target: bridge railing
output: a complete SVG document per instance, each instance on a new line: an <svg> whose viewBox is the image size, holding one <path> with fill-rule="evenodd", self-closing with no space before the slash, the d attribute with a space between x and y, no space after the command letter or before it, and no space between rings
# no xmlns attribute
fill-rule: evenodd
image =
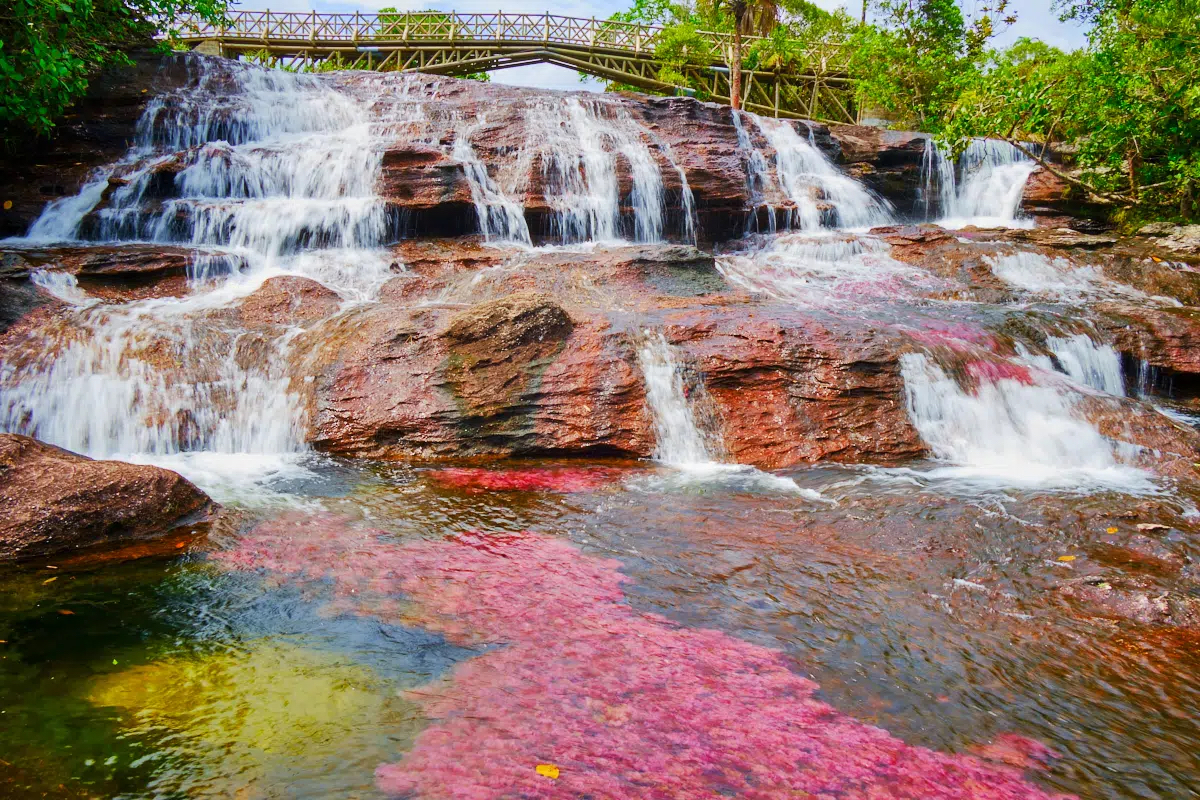
<svg viewBox="0 0 1200 800"><path fill-rule="evenodd" d="M228 14L223 24L215 25L198 17L186 16L177 21L179 37L184 40L231 39L281 43L317 43L380 44L420 42L457 43L490 41L527 42L616 50L651 55L663 28L659 26L546 14L460 14L452 12L316 13L264 11L238 11ZM830 69L840 47L838 42L826 42L820 53L811 52L809 56L818 56L826 69ZM731 35L717 32L702 32L726 58L731 48ZM751 47L757 37L745 37L745 47Z"/></svg>

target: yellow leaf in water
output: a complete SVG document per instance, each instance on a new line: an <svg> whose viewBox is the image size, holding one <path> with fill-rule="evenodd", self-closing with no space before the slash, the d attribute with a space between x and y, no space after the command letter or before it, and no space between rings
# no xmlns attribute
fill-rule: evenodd
<svg viewBox="0 0 1200 800"><path fill-rule="evenodd" d="M70 610L66 609L61 609L57 612L61 615L74 615L74 612Z"/></svg>
<svg viewBox="0 0 1200 800"><path fill-rule="evenodd" d="M1071 555L1064 555L1057 558L1058 561L1063 562L1070 562L1075 560L1077 556Z"/></svg>
<svg viewBox="0 0 1200 800"><path fill-rule="evenodd" d="M4 210L10 210L14 203L10 200L5 200L3 203Z"/></svg>
<svg viewBox="0 0 1200 800"><path fill-rule="evenodd" d="M1117 533L1119 529L1116 527L1111 527L1107 528L1107 533Z"/></svg>
<svg viewBox="0 0 1200 800"><path fill-rule="evenodd" d="M551 779L557 779L561 773L557 766L550 764L538 764L535 769L538 774Z"/></svg>
<svg viewBox="0 0 1200 800"><path fill-rule="evenodd" d="M57 580L57 576L48 579L42 582L44 586L45 585L56 580Z"/></svg>

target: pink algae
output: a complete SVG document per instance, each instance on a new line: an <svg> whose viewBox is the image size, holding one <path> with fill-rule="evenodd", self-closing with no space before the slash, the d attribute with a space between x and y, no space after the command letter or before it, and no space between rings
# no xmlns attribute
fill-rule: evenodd
<svg viewBox="0 0 1200 800"><path fill-rule="evenodd" d="M495 470L472 468L445 468L430 473L433 479L444 486L463 489L467 491L545 491L567 493L593 491L610 484L622 474L621 470L599 467L595 468L536 468Z"/></svg>
<svg viewBox="0 0 1200 800"><path fill-rule="evenodd" d="M995 383L1002 380L1012 380L1027 385L1033 385L1034 381L1030 371L1027 367L1009 361L972 361L966 365L966 372L977 381L983 383Z"/></svg>
<svg viewBox="0 0 1200 800"><path fill-rule="evenodd" d="M398 763L380 766L375 775L381 791L408 798L472 800L492 798L690 798L727 796L758 800L790 798L1045 800L1054 796L1025 781L1017 769L908 745L879 728L864 724L813 698L817 685L795 673L786 655L712 630L682 628L663 617L634 610L625 602L619 561L587 556L570 543L542 534L465 534L445 540L394 544L328 517L277 520L254 529L235 549L213 555L228 566L333 580L343 598L353 596L361 613L378 613L369 599L374 592L404 596L422 609L422 623L456 641L489 641L502 645L458 665L440 683L408 693L432 721ZM559 778L546 777L536 770L538 764L557 766Z"/></svg>

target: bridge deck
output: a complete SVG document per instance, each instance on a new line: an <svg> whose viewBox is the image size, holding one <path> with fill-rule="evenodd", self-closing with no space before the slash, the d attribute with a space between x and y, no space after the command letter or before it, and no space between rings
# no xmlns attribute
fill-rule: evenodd
<svg viewBox="0 0 1200 800"><path fill-rule="evenodd" d="M186 44L214 43L224 55L264 55L304 69L321 61L349 69L417 71L459 75L545 61L651 91L674 93L681 87L659 80L655 49L663 27L547 14L461 14L450 12L323 13L320 12L233 11L220 26L191 16L180 20L178 37ZM834 40L810 44L791 67L775 72L744 70L745 107L761 113L842 122L854 122L843 44ZM702 31L716 57L683 70L713 100L728 101L729 91L728 64L733 50L730 34ZM755 37L746 37L747 50Z"/></svg>

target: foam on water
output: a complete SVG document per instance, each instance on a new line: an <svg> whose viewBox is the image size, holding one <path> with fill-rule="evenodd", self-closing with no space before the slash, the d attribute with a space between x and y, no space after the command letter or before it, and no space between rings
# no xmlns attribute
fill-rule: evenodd
<svg viewBox="0 0 1200 800"><path fill-rule="evenodd" d="M923 474L932 480L944 479L974 487L995 488L1015 487L1032 490L1070 492L1115 491L1146 494L1158 490L1147 473L1123 462L1125 448L1103 437L1095 428L1075 414L1072 395L1061 386L1030 384L1013 379L981 380L974 393L966 390L923 353L908 353L901 357L908 413L917 430L936 458L947 465Z"/></svg>
<svg viewBox="0 0 1200 800"><path fill-rule="evenodd" d="M35 275L37 285L79 307L64 323L15 344L0 372L0 425L91 456L170 462L220 492L220 474L269 480L304 453L305 408L288 372L287 350L299 329L265 333L243 330L223 312L273 277L291 275L312 278L338 293L347 305L372 301L397 266L383 246L390 235L384 204L375 191L386 143L422 120L421 97L407 77L381 76L375 88L388 102L349 94L316 77L269 71L231 61L187 59L190 79L185 87L151 99L139 122L137 142L120 162L102 171L75 196L49 205L26 238L37 241L86 238L114 242L139 240L196 245L189 296L92 307L68 274ZM117 186L106 199L101 196L108 185Z"/></svg>
<svg viewBox="0 0 1200 800"><path fill-rule="evenodd" d="M585 101L572 97L561 101L536 103L528 110L527 119L531 145L541 157L543 186L547 202L555 214L555 236L564 244L589 240L610 241L621 238L621 201L617 169L617 155L629 162L632 181L630 200L633 212L633 239L639 242L658 242L663 238L664 196L662 175L646 141L645 131L620 104L597 101Z"/></svg>
<svg viewBox="0 0 1200 800"><path fill-rule="evenodd" d="M879 299L890 298L912 285L930 283L928 274L891 258L887 244L874 237L827 232L815 234L782 234L769 240L765 247L719 258L716 267L727 280L748 290L803 305L825 305L847 302L860 303L873 297Z"/></svg>
<svg viewBox="0 0 1200 800"><path fill-rule="evenodd" d="M793 227L806 232L815 231L823 227L864 228L889 224L892 220L887 202L874 195L859 182L841 173L809 139L800 135L791 121L752 116L775 153L776 174L779 184L795 206Z"/></svg>

